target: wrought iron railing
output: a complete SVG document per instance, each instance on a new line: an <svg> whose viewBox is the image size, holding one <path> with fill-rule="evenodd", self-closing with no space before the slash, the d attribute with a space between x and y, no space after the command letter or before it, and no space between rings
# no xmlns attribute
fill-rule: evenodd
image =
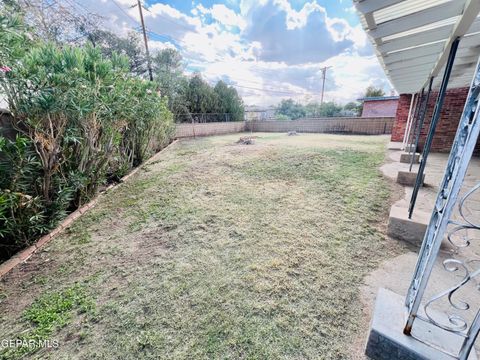
<svg viewBox="0 0 480 360"><path fill-rule="evenodd" d="M478 307L472 321L462 314L467 311L472 311L471 304L458 298L459 291L474 280L480 273L480 259L466 259L460 255L463 251L470 246L472 233L480 230L479 221L472 217L473 212L480 216L480 209L469 209L468 204L476 192L480 191L480 182L476 185L463 196L459 198L460 193L466 174L480 131L480 103L479 99L480 89L480 66L478 62L476 69L450 154L442 182L439 189L429 224L426 231L413 277L406 298L406 305L408 316L404 331L406 335L411 335L416 321L425 321L432 325L457 335L463 339L458 351L454 353L440 347L443 352L462 360L467 359L480 329L480 307L477 302ZM443 268L447 273L462 274L460 279L455 285L444 290L429 299L425 299L425 292L440 250L440 246L445 237L456 250L449 258L443 261ZM449 308L447 319L439 318L432 310L433 305L446 297ZM459 220L454 220L454 208L458 208ZM423 313L419 311L423 302Z"/></svg>

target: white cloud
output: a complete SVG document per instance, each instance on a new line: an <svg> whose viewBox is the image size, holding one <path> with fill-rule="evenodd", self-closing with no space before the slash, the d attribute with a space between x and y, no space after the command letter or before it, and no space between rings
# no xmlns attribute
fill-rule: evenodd
<svg viewBox="0 0 480 360"><path fill-rule="evenodd" d="M200 4L193 10L198 9L197 13L203 14L204 15L208 14L212 16L212 18L221 24L228 27L236 27L243 31L246 25L246 21L238 14L223 4L214 4L209 10Z"/></svg>
<svg viewBox="0 0 480 360"><path fill-rule="evenodd" d="M278 103L282 98L292 97L298 101L319 100L321 87L321 67L332 66L327 72L325 100L330 101L345 102L353 100L360 96L368 85L382 86L388 91L389 85L377 60L373 55L365 34L360 25L353 26L345 19L330 17L326 9L313 0L307 2L298 10L294 10L287 0L240 0L240 14L224 4L217 4L207 7L195 1L190 13L186 14L169 5L159 3L152 5L144 12L147 29L170 39L164 43L154 36L149 45L154 52L166 47L178 47L185 59L188 73L200 69L205 79L212 83L221 79L235 85L247 104L265 105ZM131 0L117 0L128 14L130 18L116 8L111 1L102 0L102 13L110 14L108 21L110 28L122 35L134 28L138 28L138 22L131 21L138 18L138 10L129 8ZM79 0L93 8L99 4L93 0Z"/></svg>
<svg viewBox="0 0 480 360"><path fill-rule="evenodd" d="M345 11L346 12L354 14L356 13L356 9L355 6L351 5L353 6L348 7L344 9Z"/></svg>
<svg viewBox="0 0 480 360"><path fill-rule="evenodd" d="M303 27L307 24L309 16L314 12L319 12L326 16L326 11L324 7L320 6L316 1L309 2L305 4L300 11L297 11L292 8L290 4L287 0L275 0L274 2L281 10L285 11L286 15L286 21L287 29L290 30Z"/></svg>

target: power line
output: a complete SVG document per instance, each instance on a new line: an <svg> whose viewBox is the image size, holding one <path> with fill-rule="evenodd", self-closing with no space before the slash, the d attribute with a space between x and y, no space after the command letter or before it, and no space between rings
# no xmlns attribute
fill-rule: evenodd
<svg viewBox="0 0 480 360"><path fill-rule="evenodd" d="M148 62L150 59L148 48L148 42L146 38L146 34L154 35L169 41L173 40L178 43L186 45L187 44L183 41L170 35L159 34L151 30L146 27L144 22L142 23L133 17L115 0L111 0L116 7L126 16L133 22L138 25L138 28L130 27L136 32L140 31L144 32L144 40L146 48L147 58ZM227 84L230 86L246 89L259 91L263 92L289 95L293 96L294 95L306 96L311 94L303 92L277 90L265 88L261 88L249 86L234 84ZM190 29L183 25L175 22L159 14L156 14L159 16L170 22L175 24L188 30L194 32L194 30ZM259 68L254 71L261 73L265 73L269 71L268 69ZM149 69L149 73L152 80L153 76L151 74L151 67L152 66L148 65ZM248 80L245 82L260 84L258 85L263 85L263 83L253 82ZM139 11L141 14L141 4L139 4L135 5L139 7ZM216 63L213 61L204 61L210 63ZM85 10L89 11L89 10L82 6ZM140 16L142 21L142 13ZM273 84L269 86L277 86ZM140 3L140 0L136 1ZM229 77L234 80L236 79ZM181 48L178 44L177 46ZM240 81L245 81L243 79Z"/></svg>
<svg viewBox="0 0 480 360"><path fill-rule="evenodd" d="M291 91L271 90L272 89L258 88L252 87L239 85L235 84L227 84L230 86L248 89L266 92L278 93L290 95L300 95L304 96L309 94L306 93L299 93Z"/></svg>
<svg viewBox="0 0 480 360"><path fill-rule="evenodd" d="M128 13L124 10L122 6L118 4L116 0L111 0L118 9L129 18L134 22L138 24L138 25L142 25L139 22Z"/></svg>
<svg viewBox="0 0 480 360"><path fill-rule="evenodd" d="M131 20L139 26L142 27L142 25L138 20L134 18L128 13L125 10L116 0L111 0L117 8ZM148 33L153 34L157 36L165 38L169 38L175 40L176 42L185 44L183 41L176 38L170 35L165 35L159 34L153 31L146 28ZM135 31L139 31L137 29L133 28ZM160 15L158 16L160 16L166 19L166 18ZM170 22L174 23L173 21L169 20Z"/></svg>

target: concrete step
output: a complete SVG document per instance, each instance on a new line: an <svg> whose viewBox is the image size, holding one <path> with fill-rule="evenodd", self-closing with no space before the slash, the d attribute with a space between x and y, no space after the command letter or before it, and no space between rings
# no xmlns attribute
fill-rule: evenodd
<svg viewBox="0 0 480 360"><path fill-rule="evenodd" d="M414 152L415 149L416 151L416 146L414 145L406 145L404 149L404 151L410 153L410 152Z"/></svg>
<svg viewBox="0 0 480 360"><path fill-rule="evenodd" d="M382 288L378 292L365 353L370 359L377 360L407 359L409 360L420 359L451 360L454 358L444 352L454 353L458 352L464 338L460 335L444 330L427 322L422 321L418 319L413 323L412 334L415 336L408 336L403 333L403 329L405 325L405 297L386 289ZM473 348L467 360L477 360L477 354ZM432 311L432 315L438 318L436 312Z"/></svg>
<svg viewBox="0 0 480 360"><path fill-rule="evenodd" d="M387 146L387 149L392 150L401 150L402 148L403 143L401 142L389 142Z"/></svg>
<svg viewBox="0 0 480 360"><path fill-rule="evenodd" d="M402 152L400 156L400 162L403 163L411 163L411 159L413 155L414 159L413 163L415 164L417 164L419 163L420 155L419 153L414 153Z"/></svg>
<svg viewBox="0 0 480 360"><path fill-rule="evenodd" d="M407 242L418 247L421 246L431 214L419 210L415 210L411 219L408 218L408 209L397 205L392 205L390 212L387 233L390 237Z"/></svg>
<svg viewBox="0 0 480 360"><path fill-rule="evenodd" d="M397 178L396 180L399 184L407 186L414 186L417 176L418 172L402 171L398 171ZM422 177L422 186L425 179L425 172Z"/></svg>

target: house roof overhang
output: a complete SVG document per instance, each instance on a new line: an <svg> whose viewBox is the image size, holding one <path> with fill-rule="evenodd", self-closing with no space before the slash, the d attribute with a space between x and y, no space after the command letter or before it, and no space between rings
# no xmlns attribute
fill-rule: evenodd
<svg viewBox="0 0 480 360"><path fill-rule="evenodd" d="M415 93L427 86L430 78L435 77L433 87L438 88L441 82L444 69L452 43L457 37L461 39L448 87L453 88L469 86L480 52L480 0L353 0L359 14L361 23L374 47L376 55L386 74L398 93Z"/></svg>

